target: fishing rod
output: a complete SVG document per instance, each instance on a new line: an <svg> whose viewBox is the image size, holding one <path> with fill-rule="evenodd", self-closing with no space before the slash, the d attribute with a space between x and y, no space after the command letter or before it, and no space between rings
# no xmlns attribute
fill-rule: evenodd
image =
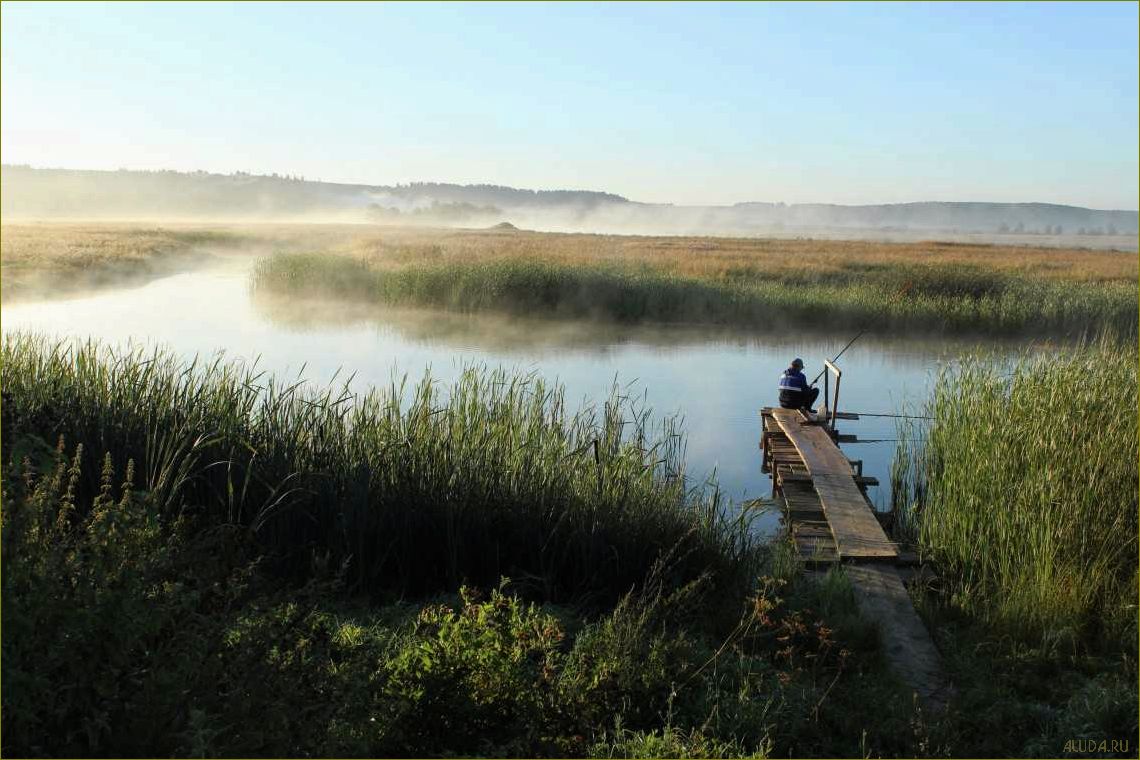
<svg viewBox="0 0 1140 760"><path fill-rule="evenodd" d="M934 420L933 417L922 415L916 415L893 413L880 413L858 412L852 412L862 417L875 417L888 418Z"/></svg>
<svg viewBox="0 0 1140 760"><path fill-rule="evenodd" d="M866 329L855 336L835 357L830 360L833 363L839 359L864 333L865 335ZM822 376L826 373L827 370L826 365L822 371L811 381L810 385L815 385Z"/></svg>

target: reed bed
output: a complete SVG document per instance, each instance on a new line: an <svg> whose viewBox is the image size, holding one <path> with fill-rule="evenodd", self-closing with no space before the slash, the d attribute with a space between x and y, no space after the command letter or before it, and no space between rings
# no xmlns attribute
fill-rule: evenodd
<svg viewBox="0 0 1140 760"><path fill-rule="evenodd" d="M77 504L99 492L104 452L119 473L132 461L150 495L168 511L247 528L291 570L302 574L313 560L346 564L356 589L416 593L455 587L463 582L492 586L505 574L543 598L612 600L638 582L665 552L677 554L680 577L713 573L727 583L744 578L752 549L745 527L726 518L717 493L691 490L683 473L683 438L669 419L653 430L649 411L616 391L603 405L568 411L561 389L538 378L472 367L448 389L427 376L413 387L402 380L358 396L345 386L314 389L302 383L287 383L218 358L187 363L162 350L118 349L97 343L51 342L35 335L6 336L3 346L4 460L10 474L31 453L64 437L68 447L84 445Z"/></svg>
<svg viewBox="0 0 1140 760"><path fill-rule="evenodd" d="M978 357L966 359L940 375L925 413L934 419L924 431L904 425L896 474L904 488L898 495L904 525L934 560L940 585L951 604L1013 632L1093 641L1103 634L1134 642L1137 619L1137 349L1102 340L1051 354L1027 355L1010 363Z"/></svg>
<svg viewBox="0 0 1140 760"><path fill-rule="evenodd" d="M1135 282L1033 277L961 264L900 263L882 268L752 270L748 268L692 271L647 260L622 261L600 257L593 260L563 261L555 257L469 257L428 252L417 258L405 251L382 258L299 253L273 256L259 261L251 282L256 290L320 297L350 298L389 304L420 305L466 311L491 309L511 313L624 321L691 322L769 327L840 324L882 329L1051 334L1083 334L1105 329L1135 335L1137 302Z"/></svg>
<svg viewBox="0 0 1140 760"><path fill-rule="evenodd" d="M569 234L524 231L360 228L352 236L326 234L323 246L317 239L295 240L294 251L315 250L346 254L384 266L423 262L479 262L538 259L566 265L643 264L662 271L705 279L800 279L826 281L870 277L906 268L957 269L1035 279L1080 282L1135 282L1139 266L1135 252L1046 247L952 243L933 241L906 243L842 240Z"/></svg>

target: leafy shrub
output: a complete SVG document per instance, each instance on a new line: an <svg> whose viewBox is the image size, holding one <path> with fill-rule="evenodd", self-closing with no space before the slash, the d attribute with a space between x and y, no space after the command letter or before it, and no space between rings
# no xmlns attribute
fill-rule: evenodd
<svg viewBox="0 0 1140 760"><path fill-rule="evenodd" d="M229 571L238 552L228 531L216 529L190 538L183 525L164 531L152 495L134 490L134 465L128 463L122 484L118 486L110 456L105 457L99 494L86 504L76 500L77 484L82 475L82 446L67 458L62 440L54 453L54 466L40 474L26 457L20 477L6 477L2 528L3 572L3 744L6 755L81 755L148 752L169 745L161 717L176 709L187 673L184 663L201 661L208 647L202 615L225 604Z"/></svg>

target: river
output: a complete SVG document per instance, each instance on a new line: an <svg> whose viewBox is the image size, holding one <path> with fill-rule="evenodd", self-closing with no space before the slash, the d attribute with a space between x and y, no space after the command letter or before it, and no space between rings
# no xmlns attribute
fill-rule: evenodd
<svg viewBox="0 0 1140 760"><path fill-rule="evenodd" d="M632 395L643 397L656 416L681 415L687 438L687 472L696 484L714 474L723 494L737 503L770 494L769 478L760 472L758 409L775 402L777 377L795 355L803 358L809 378L821 371L823 358L833 356L856 334L854 330L798 334L683 325L618 325L299 302L253 297L247 282L252 259L225 256L208 268L165 277L140 286L102 290L68 298L4 303L0 311L3 332L32 331L62 337L94 337L115 344L163 345L186 357L224 352L229 359L257 362L264 370L321 384L353 374L352 388L359 391L404 374L417 381L427 369L445 384L471 363L535 373L564 384L569 406L603 400L615 382ZM979 339L905 338L865 335L844 354L840 411L887 413L914 410L926 396L941 365L968 350L1013 351L1015 345ZM874 442L842 444L849 457L864 461L864 473L880 480L868 493L879 508L890 506L889 474L897 433L893 418L868 417L841 423L840 430ZM773 530L777 517L768 515L758 522L759 530Z"/></svg>

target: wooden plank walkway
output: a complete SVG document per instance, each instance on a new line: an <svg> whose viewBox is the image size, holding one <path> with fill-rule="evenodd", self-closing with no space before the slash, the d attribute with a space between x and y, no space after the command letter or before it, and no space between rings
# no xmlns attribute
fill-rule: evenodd
<svg viewBox="0 0 1140 760"><path fill-rule="evenodd" d="M762 412L762 469L773 477L773 496L781 496L785 507L785 525L800 558L809 567L817 569L841 565L854 590L862 616L879 624L884 654L889 664L929 710L943 710L954 692L944 672L938 651L918 614L895 565L909 562L912 557L901 555L896 545L890 541L875 515L863 489L877 480L861 476L861 463L853 463L844 456L835 441L844 439L796 410L764 408Z"/></svg>
<svg viewBox="0 0 1140 760"><path fill-rule="evenodd" d="M894 561L898 556L897 547L888 538L870 508L866 498L855 482L851 465L822 426L806 422L798 411L786 409L771 409L771 415L798 453L810 478L832 532L839 557L845 559Z"/></svg>
<svg viewBox="0 0 1140 760"><path fill-rule="evenodd" d="M868 619L879 621L884 653L891 666L928 707L935 710L943 710L953 693L953 689L945 675L939 653L921 619L915 610L897 569L889 565L875 564L850 564L843 569L851 583L862 614Z"/></svg>

